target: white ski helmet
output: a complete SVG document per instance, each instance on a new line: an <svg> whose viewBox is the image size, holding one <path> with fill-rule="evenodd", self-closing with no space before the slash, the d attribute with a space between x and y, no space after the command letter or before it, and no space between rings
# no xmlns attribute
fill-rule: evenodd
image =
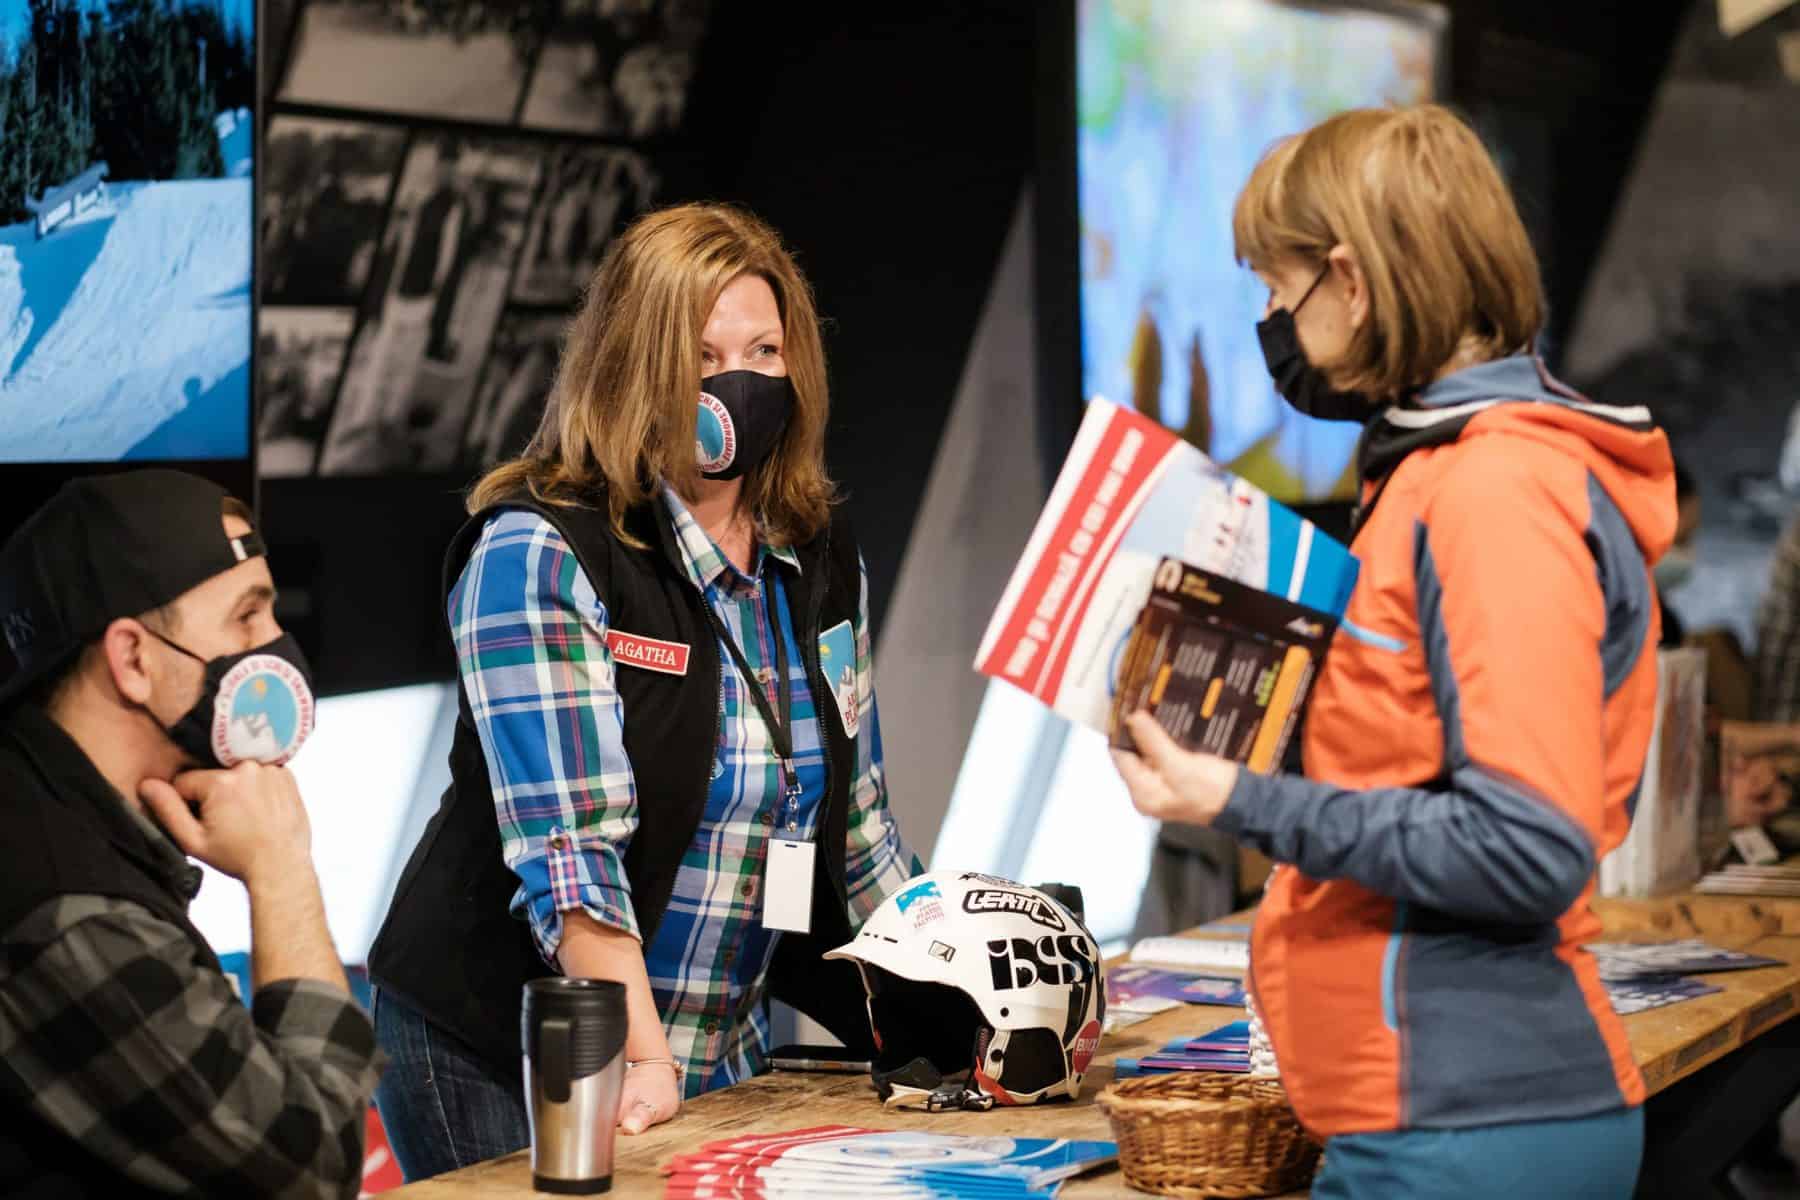
<svg viewBox="0 0 1800 1200"><path fill-rule="evenodd" d="M932 1109L1028 1104L1055 1097L1075 1097L1099 1043L1105 1008L1103 971L1097 942L1072 911L1043 892L1008 880L975 873L935 872L915 878L885 901L850 943L824 956L856 962L862 975L878 1054L873 1076L877 1092L889 1103L921 1102ZM968 1083L946 1083L946 1077L969 1072Z"/></svg>

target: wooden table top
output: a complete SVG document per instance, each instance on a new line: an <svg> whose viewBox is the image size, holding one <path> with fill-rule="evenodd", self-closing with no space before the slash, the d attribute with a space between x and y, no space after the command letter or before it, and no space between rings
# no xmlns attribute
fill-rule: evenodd
<svg viewBox="0 0 1800 1200"><path fill-rule="evenodd" d="M832 1124L881 1129L957 1133L996 1133L1001 1120L1007 1136L1111 1140L1111 1129L1093 1099L1111 1081L1114 1058L1141 1056L1180 1036L1196 1036L1243 1017L1239 1008L1183 1005L1106 1036L1078 1101L982 1113L925 1114L881 1108L866 1077L775 1072L697 1099L678 1119L634 1138L621 1135L616 1143L613 1197L661 1197L664 1183L658 1168L672 1156L722 1138ZM1662 941L1699 936L1726 948L1748 950L1783 960L1787 966L1701 976L1724 989L1718 993L1623 1018L1647 1087L1656 1093L1794 1015L1800 1003L1800 902L1684 894L1659 900L1595 902L1610 937L1620 940ZM403 1200L519 1200L540 1195L531 1189L528 1152L522 1152L390 1192ZM1116 1168L1068 1182L1062 1194L1070 1198L1135 1197ZM1242 936L1215 926L1187 936ZM1240 913L1217 924L1241 925L1250 918Z"/></svg>

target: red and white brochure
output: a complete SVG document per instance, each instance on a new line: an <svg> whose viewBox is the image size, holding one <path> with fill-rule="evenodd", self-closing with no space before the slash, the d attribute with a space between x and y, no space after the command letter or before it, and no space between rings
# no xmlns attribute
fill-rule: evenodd
<svg viewBox="0 0 1800 1200"><path fill-rule="evenodd" d="M1104 400L1091 402L1071 450L984 636L975 669L1020 687L1065 716L1105 732L1120 659L1137 618L1148 600L1157 563L1166 556L1334 616L1341 616L1357 577L1357 562L1344 547L1153 420Z"/></svg>

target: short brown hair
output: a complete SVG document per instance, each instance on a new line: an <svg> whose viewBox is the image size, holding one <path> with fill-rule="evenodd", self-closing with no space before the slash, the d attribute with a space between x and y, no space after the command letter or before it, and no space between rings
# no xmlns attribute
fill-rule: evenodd
<svg viewBox="0 0 1800 1200"><path fill-rule="evenodd" d="M745 499L762 538L773 545L807 542L827 524L835 490L824 468L824 437L829 405L822 343L811 289L774 230L744 210L724 204L695 203L659 210L638 219L608 248L571 326L545 415L523 457L495 468L478 482L468 498L471 512L526 491L541 501L562 504L596 503L603 493L616 534L635 545L623 522L627 509L648 499L664 479L686 495L700 479L694 446L701 367L700 333L721 291L746 273L764 278L774 292L783 323L784 356L795 397L793 414L773 454L745 478Z"/></svg>
<svg viewBox="0 0 1800 1200"><path fill-rule="evenodd" d="M1261 159L1238 198L1232 222L1238 260L1260 271L1292 259L1322 267L1334 246L1350 247L1369 285L1370 312L1340 361L1326 364L1337 387L1391 399L1423 386L1462 349L1484 362L1517 352L1529 344L1542 325L1544 309L1539 265L1509 189L1477 134L1449 109L1436 105L1346 111L1277 144Z"/></svg>

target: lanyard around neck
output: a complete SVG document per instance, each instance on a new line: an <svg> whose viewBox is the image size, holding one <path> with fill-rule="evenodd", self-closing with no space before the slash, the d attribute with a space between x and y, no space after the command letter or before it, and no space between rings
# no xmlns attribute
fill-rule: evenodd
<svg viewBox="0 0 1800 1200"><path fill-rule="evenodd" d="M774 647L777 681L775 704L771 704L759 679L738 643L712 604L708 602L705 607L718 635L723 641L744 678L754 704L769 730L782 773L789 826L796 827L801 789L793 761L791 698L785 640L776 605L777 570L771 563L767 577L760 581Z"/></svg>

